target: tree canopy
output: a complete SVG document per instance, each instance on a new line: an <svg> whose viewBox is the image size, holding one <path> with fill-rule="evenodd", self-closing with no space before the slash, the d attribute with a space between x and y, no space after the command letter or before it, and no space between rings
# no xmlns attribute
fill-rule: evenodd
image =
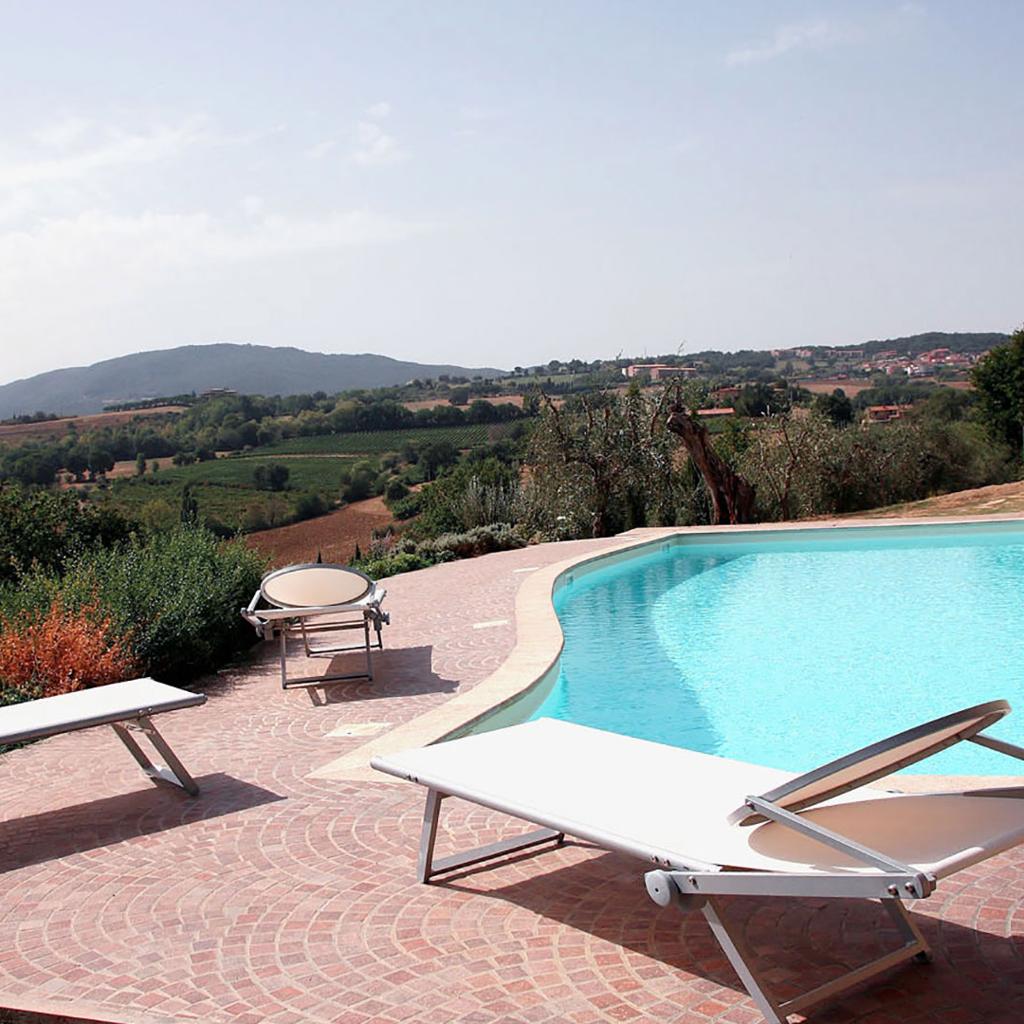
<svg viewBox="0 0 1024 1024"><path fill-rule="evenodd" d="M1007 444L1019 455L1024 447L1024 325L1011 336L1009 342L990 351L974 368L972 378L978 397L979 417L994 438Z"/></svg>

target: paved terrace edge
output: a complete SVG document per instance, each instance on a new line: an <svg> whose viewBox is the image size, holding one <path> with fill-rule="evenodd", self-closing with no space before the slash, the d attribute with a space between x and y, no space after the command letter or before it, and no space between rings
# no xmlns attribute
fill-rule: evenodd
<svg viewBox="0 0 1024 1024"><path fill-rule="evenodd" d="M572 570L612 555L654 546L676 536L807 531L890 527L913 528L1003 522L1024 522L1019 512L972 516L903 518L892 517L835 519L715 526L641 528L610 538L606 548L571 557L536 570L525 579L517 592L514 606L515 646L502 665L472 688L309 773L308 778L400 784L399 780L370 768L370 759L440 742L517 700L542 681L560 656L565 641L552 599L558 578ZM899 788L914 791L1024 783L1024 776L979 777L922 775L891 776L874 784L883 788L897 783Z"/></svg>
<svg viewBox="0 0 1024 1024"><path fill-rule="evenodd" d="M196 1015L176 1013L173 1017L148 1011L111 1011L87 1006L79 1002L26 996L17 997L6 995L0 1007L0 1013L12 1015L16 1024L27 1024L30 1020L35 1024L102 1024L194 1024L203 1024L201 1018Z"/></svg>

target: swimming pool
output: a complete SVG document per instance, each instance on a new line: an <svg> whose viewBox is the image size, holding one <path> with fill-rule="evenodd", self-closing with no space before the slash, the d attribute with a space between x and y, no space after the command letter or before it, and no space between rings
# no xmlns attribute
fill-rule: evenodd
<svg viewBox="0 0 1024 1024"><path fill-rule="evenodd" d="M554 687L532 717L556 717L635 736L786 769L804 770L910 725L987 699L1006 698L1017 708L992 734L1024 744L1024 522L769 532L725 540L721 534L687 535L653 552L567 576L554 599L566 641ZM1024 765L971 744L959 744L915 770L954 774L1024 774Z"/></svg>

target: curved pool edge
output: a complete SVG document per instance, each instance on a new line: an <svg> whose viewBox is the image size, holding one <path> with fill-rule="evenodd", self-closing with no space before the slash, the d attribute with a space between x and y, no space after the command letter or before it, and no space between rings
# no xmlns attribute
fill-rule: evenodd
<svg viewBox="0 0 1024 1024"><path fill-rule="evenodd" d="M579 553L537 569L524 579L515 596L513 613L516 635L514 646L501 665L477 684L310 773L311 778L341 780L371 780L391 785L397 781L370 768L371 758L433 744L465 733L485 719L513 704L544 681L546 676L557 667L563 644L563 636L553 602L556 585L560 578L585 564L661 543L680 532L680 528L641 529L608 540L608 545L597 550Z"/></svg>
<svg viewBox="0 0 1024 1024"><path fill-rule="evenodd" d="M616 561L634 558L667 543L678 544L688 538L716 538L744 533L781 536L798 532L831 532L837 529L864 530L896 527L924 529L972 524L1024 523L1024 516L1017 514L995 514L981 516L820 520L785 523L694 527L642 528L609 539L609 546L572 556L533 571L520 586L514 601L515 645L503 663L491 674L469 689L308 774L310 778L395 783L370 767L371 758L440 742L478 730L486 721L488 730L524 720L543 700L554 683L564 639L553 601L560 584L571 582L581 569L603 567ZM955 788L985 779L991 785L995 777L922 775L898 778L901 786ZM1020 784L1024 776L1006 776L1000 780ZM877 781L876 785L894 785L894 778Z"/></svg>

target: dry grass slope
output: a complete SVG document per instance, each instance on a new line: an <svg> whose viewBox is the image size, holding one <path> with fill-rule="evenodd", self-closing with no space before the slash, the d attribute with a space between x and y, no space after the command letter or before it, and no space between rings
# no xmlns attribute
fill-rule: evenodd
<svg viewBox="0 0 1024 1024"><path fill-rule="evenodd" d="M272 567L314 561L319 550L324 562L346 564L352 559L357 543L364 552L372 541L372 530L382 528L392 521L392 517L380 496L357 502L318 518L250 534L245 537L245 543L267 556Z"/></svg>
<svg viewBox="0 0 1024 1024"><path fill-rule="evenodd" d="M1000 514L1024 514L1024 480L1012 483L995 485L951 493L915 502L906 503L853 514L858 518L906 517L911 518Z"/></svg>

